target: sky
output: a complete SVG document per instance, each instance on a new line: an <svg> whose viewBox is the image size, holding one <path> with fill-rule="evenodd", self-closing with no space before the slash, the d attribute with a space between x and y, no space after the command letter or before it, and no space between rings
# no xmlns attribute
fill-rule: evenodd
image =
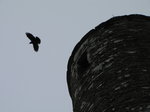
<svg viewBox="0 0 150 112"><path fill-rule="evenodd" d="M75 46L86 33L101 23L115 16L118 16L132 14L141 14L145 15L150 16L150 0L0 0L0 67L0 112L72 112L72 102L68 92L68 89L66 79L67 63L72 51ZM26 32L29 32L41 39L41 43L40 45L39 52L34 52L32 45L29 44L30 40L25 35Z"/></svg>

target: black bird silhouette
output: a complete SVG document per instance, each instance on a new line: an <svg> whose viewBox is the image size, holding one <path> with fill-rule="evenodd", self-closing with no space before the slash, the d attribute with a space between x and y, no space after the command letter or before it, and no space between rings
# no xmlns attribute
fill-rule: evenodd
<svg viewBox="0 0 150 112"><path fill-rule="evenodd" d="M31 41L29 44L33 44L33 47L36 52L38 51L39 47L38 43L39 45L41 42L41 41L38 37L34 37L32 34L27 32L26 35Z"/></svg>

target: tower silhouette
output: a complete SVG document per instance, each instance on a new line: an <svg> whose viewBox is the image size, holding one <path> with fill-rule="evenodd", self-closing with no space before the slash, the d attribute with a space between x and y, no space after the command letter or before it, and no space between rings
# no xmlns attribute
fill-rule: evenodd
<svg viewBox="0 0 150 112"><path fill-rule="evenodd" d="M87 33L79 42L75 47L71 55L68 63L67 78L68 87L70 95L72 100L73 108L73 112L150 112L150 16L138 15L134 15L128 15L111 18L111 19L101 24Z"/></svg>

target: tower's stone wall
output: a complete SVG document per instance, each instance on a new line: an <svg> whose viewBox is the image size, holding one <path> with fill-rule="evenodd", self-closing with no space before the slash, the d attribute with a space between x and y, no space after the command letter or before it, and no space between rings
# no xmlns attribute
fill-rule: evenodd
<svg viewBox="0 0 150 112"><path fill-rule="evenodd" d="M148 112L150 109L150 17L141 15L130 15L126 16L115 17L101 24L91 31L85 35L75 47L69 60L68 64L67 79L69 91L72 100L74 112Z"/></svg>

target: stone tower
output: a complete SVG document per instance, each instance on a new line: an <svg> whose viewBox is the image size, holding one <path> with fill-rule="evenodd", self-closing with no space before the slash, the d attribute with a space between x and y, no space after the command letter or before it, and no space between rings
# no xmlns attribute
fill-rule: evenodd
<svg viewBox="0 0 150 112"><path fill-rule="evenodd" d="M80 41L75 47L71 55L68 63L67 78L68 86L70 95L72 100L73 108L73 112L150 112L150 17L142 15L127 15L123 16L115 17L101 24L94 29L88 32Z"/></svg>

